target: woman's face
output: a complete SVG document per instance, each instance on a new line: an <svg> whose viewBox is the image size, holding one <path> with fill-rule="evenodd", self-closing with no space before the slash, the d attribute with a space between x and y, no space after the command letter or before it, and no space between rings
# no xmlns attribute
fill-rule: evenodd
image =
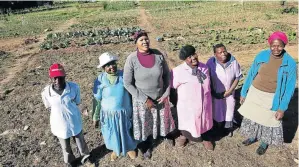
<svg viewBox="0 0 299 167"><path fill-rule="evenodd" d="M116 74L117 70L117 66L116 61L112 61L104 65L104 69L106 73L107 72L109 74Z"/></svg>
<svg viewBox="0 0 299 167"><path fill-rule="evenodd" d="M198 56L195 52L195 54L188 57L187 58L185 61L188 65L192 67L196 67L198 64Z"/></svg>
<svg viewBox="0 0 299 167"><path fill-rule="evenodd" d="M136 42L137 47L140 52L147 52L149 50L150 42L149 38L146 36L141 36L141 38L140 36Z"/></svg>
<svg viewBox="0 0 299 167"><path fill-rule="evenodd" d="M220 47L216 49L215 56L218 62L219 61L221 63L226 63L228 59L229 55L225 47Z"/></svg>
<svg viewBox="0 0 299 167"><path fill-rule="evenodd" d="M277 39L275 40L273 40L270 45L270 49L273 56L281 56L281 55L283 51L285 46L283 42L281 40Z"/></svg>

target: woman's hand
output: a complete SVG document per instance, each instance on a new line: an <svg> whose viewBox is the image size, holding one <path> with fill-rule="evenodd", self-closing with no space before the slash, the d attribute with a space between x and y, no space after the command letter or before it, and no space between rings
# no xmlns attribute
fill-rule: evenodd
<svg viewBox="0 0 299 167"><path fill-rule="evenodd" d="M163 96L157 100L159 104L166 102L165 101L168 97L169 96L163 97Z"/></svg>
<svg viewBox="0 0 299 167"><path fill-rule="evenodd" d="M225 98L231 95L233 93L230 91L225 91L223 97Z"/></svg>
<svg viewBox="0 0 299 167"><path fill-rule="evenodd" d="M284 116L284 112L280 110L277 110L276 114L275 112L275 116L276 120L281 120Z"/></svg>
<svg viewBox="0 0 299 167"><path fill-rule="evenodd" d="M148 98L145 103L147 109L149 109L149 110L155 106L155 105L152 100Z"/></svg>
<svg viewBox="0 0 299 167"><path fill-rule="evenodd" d="M212 92L212 96L216 98L217 99L223 99L224 98L224 94L225 92L218 93Z"/></svg>
<svg viewBox="0 0 299 167"><path fill-rule="evenodd" d="M244 97L240 97L240 103L242 106L245 100L245 98Z"/></svg>

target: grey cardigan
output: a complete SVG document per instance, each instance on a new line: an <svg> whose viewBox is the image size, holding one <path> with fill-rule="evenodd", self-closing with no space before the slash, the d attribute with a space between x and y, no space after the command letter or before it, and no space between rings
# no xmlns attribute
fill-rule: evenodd
<svg viewBox="0 0 299 167"><path fill-rule="evenodd" d="M133 52L127 57L124 69L123 80L124 78L124 86L133 97L138 101L145 103L148 98L155 100L159 99L161 97L165 97L169 96L170 88L169 83L170 75L169 68L165 60L163 55L157 50L152 50L155 56L155 62L154 66L150 68L146 68L141 65L138 59L137 55L137 51Z"/></svg>

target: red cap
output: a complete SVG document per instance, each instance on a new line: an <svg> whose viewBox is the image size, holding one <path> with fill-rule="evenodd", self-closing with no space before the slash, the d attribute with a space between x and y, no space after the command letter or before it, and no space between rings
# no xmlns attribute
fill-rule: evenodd
<svg viewBox="0 0 299 167"><path fill-rule="evenodd" d="M49 77L51 78L56 77L60 77L65 76L65 72L63 66L61 64L55 63L56 64L52 64L49 69Z"/></svg>

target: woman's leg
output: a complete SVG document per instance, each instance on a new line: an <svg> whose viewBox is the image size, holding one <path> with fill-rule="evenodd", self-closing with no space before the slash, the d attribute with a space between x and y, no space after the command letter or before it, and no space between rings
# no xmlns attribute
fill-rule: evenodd
<svg viewBox="0 0 299 167"><path fill-rule="evenodd" d="M153 140L152 136L150 136L144 141L140 142L137 146L137 147L141 152L143 154L144 158L151 158L152 151L153 147Z"/></svg>
<svg viewBox="0 0 299 167"><path fill-rule="evenodd" d="M74 156L72 151L71 148L70 142L70 138L66 139L58 138L62 149L64 160L65 163L69 163L69 164L73 163L74 159L75 161L75 156Z"/></svg>
<svg viewBox="0 0 299 167"><path fill-rule="evenodd" d="M136 145L136 141L133 139L131 131L132 126L131 117L131 113L127 113L131 111L125 110L123 110L119 112L119 116L120 115L118 122L119 122L119 134L121 143L120 145L123 156L126 156L127 153L131 159L135 159L136 157L136 151L135 153Z"/></svg>
<svg viewBox="0 0 299 167"><path fill-rule="evenodd" d="M259 125L244 117L242 121L242 122L241 126L240 131L242 135L247 136L247 139L242 142L243 145L247 146L252 144L256 142L257 140L257 135L260 127L259 126Z"/></svg>
<svg viewBox="0 0 299 167"><path fill-rule="evenodd" d="M266 151L269 145L282 146L284 141L283 136L283 130L282 125L281 123L279 127L269 127L261 125L260 124L260 129L258 134L258 138L259 138L261 142L260 145L256 151L257 154L259 155L263 155Z"/></svg>
<svg viewBox="0 0 299 167"><path fill-rule="evenodd" d="M83 164L89 159L90 155L90 153L87 145L84 138L82 130L80 133L75 136L75 141L80 152L81 156L83 156L83 157L81 161L82 165Z"/></svg>
<svg viewBox="0 0 299 167"><path fill-rule="evenodd" d="M89 155L90 153L87 145L84 138L82 130L80 133L75 136L75 140L81 155L82 156Z"/></svg>
<svg viewBox="0 0 299 167"><path fill-rule="evenodd" d="M214 147L211 141L212 141L211 136L211 131L208 131L202 134L201 135L202 140L203 140L202 142L206 150L211 151L215 150L214 149Z"/></svg>
<svg viewBox="0 0 299 167"><path fill-rule="evenodd" d="M198 137L196 138L192 136L190 132L183 130L181 130L182 136L183 136L187 139L194 142L202 142L203 141L202 137Z"/></svg>

